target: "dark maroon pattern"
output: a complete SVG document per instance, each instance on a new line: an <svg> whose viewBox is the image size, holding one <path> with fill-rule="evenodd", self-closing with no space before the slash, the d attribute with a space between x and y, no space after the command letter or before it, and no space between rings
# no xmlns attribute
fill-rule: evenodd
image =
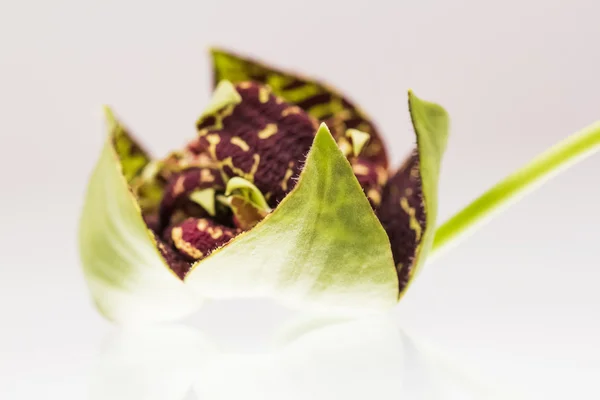
<svg viewBox="0 0 600 400"><path fill-rule="evenodd" d="M201 118L197 126L200 137L188 144L185 151L192 156L209 158L209 166L195 166L169 176L157 216L145 216L147 225L156 233L159 250L171 268L182 279L195 261L203 259L216 249L224 245L241 232L230 210L220 210L216 217L211 217L197 205L189 200L189 195L196 189L214 188L222 194L225 185L223 179L240 176L253 182L265 196L270 206L274 208L294 188L319 123L305 112L310 108L334 100L331 92L318 94L295 105L286 102L270 93L266 87L256 82L242 82L235 86L242 99L241 103L229 108L226 113ZM419 156L416 149L403 166L388 181L386 151L375 127L347 99L342 99L346 111L323 117L335 138L342 140L348 128L359 129L372 135L359 157L349 156L349 161L360 184L388 235L399 279L399 291L403 291L410 279L414 261L426 227L425 210L419 168ZM285 85L283 91L298 88L309 82L296 78ZM264 83L270 75L263 74L258 67L255 79ZM214 182L202 180L202 170L209 170Z"/></svg>
<svg viewBox="0 0 600 400"><path fill-rule="evenodd" d="M188 218L182 222L166 229L163 235L163 240L178 252L181 258L189 262L197 261L209 255L212 251L228 242L241 231L221 225L207 218Z"/></svg>
<svg viewBox="0 0 600 400"><path fill-rule="evenodd" d="M176 250L155 234L155 239L159 250L163 258L172 271L181 279L183 279L191 267L191 263L183 258Z"/></svg>
<svg viewBox="0 0 600 400"><path fill-rule="evenodd" d="M356 177L368 198L373 208L377 208L381 202L381 196L383 188L383 185L387 179L387 172L372 161L359 158L353 158L351 161L352 167Z"/></svg>
<svg viewBox="0 0 600 400"><path fill-rule="evenodd" d="M371 134L372 138L363 155L370 160L386 168L388 167L387 153L383 142L374 123L369 120L350 100L337 91L316 80L306 78L288 73L248 57L243 57L237 54L222 52L220 56L232 58L236 60L240 70L253 81L262 84L267 84L270 77L284 77L290 81L280 88L282 92L299 88L306 85L314 85L320 88L320 92L314 96L297 103L304 111L309 112L309 107L330 102L334 94L340 97L345 110L339 113L343 115L324 116L320 119L330 127L334 118L344 125L343 131L352 128L361 130ZM213 80L215 87L223 77L217 67L213 71ZM284 93L280 93L284 98Z"/></svg>
<svg viewBox="0 0 600 400"><path fill-rule="evenodd" d="M331 102L333 97L330 92L325 92L313 96L301 101L296 104L304 110L308 110L312 107L317 105Z"/></svg>
<svg viewBox="0 0 600 400"><path fill-rule="evenodd" d="M216 146L216 161L220 162L221 168L229 177L240 176L253 181L265 196L271 207L275 207L294 186L312 142L318 126L316 121L297 108L289 113L283 111L292 109L292 105L284 102L269 93L267 102L261 103L259 91L266 89L255 82L235 85L242 98L242 102L235 107L231 115L223 118L223 129L210 129L188 148L211 154L209 136L218 134L219 142ZM277 133L261 138L261 133L270 125L276 125ZM249 146L247 150L235 144L231 139L238 138ZM205 121L201 121L199 129L209 126ZM245 174L251 174L254 166L256 173L250 178ZM234 169L225 162L229 157ZM257 165L256 156L260 157Z"/></svg>
<svg viewBox="0 0 600 400"><path fill-rule="evenodd" d="M387 233L390 240L394 261L398 269L400 293L404 290L408 282L418 246L422 237L426 223L421 182L419 171L419 157L416 150L407 161L388 181L383 190L382 197L382 202L376 213ZM421 237L417 237L417 232L410 225L410 216L401 205L403 197L408 205L414 209L415 217L421 228Z"/></svg>
<svg viewBox="0 0 600 400"><path fill-rule="evenodd" d="M342 118L339 116L328 116L324 121L327 125L336 139L345 135L348 129L357 129L369 134L370 136L369 142L365 147L361 153L361 158L381 167L387 170L387 157L385 151L384 144L379 135L375 126L369 121L359 117L354 117L347 119Z"/></svg>
<svg viewBox="0 0 600 400"><path fill-rule="evenodd" d="M173 175L168 180L159 208L159 230L169 224L171 216L175 210L183 208L188 211L192 211L192 215L199 216L206 216L207 214L200 206L192 202L189 198L190 194L196 190L211 188L218 190L224 190L224 184L219 170L207 167L205 168L190 168Z"/></svg>

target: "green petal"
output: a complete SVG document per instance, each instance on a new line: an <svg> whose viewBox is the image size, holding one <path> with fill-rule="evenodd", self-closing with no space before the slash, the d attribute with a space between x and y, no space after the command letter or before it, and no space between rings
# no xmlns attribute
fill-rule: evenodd
<svg viewBox="0 0 600 400"><path fill-rule="evenodd" d="M214 85L226 79L236 84L245 81L253 81L268 85L274 94L282 98L287 102L295 104L317 120L326 122L335 138L345 135L347 129L358 129L371 135L371 139L363 150L362 155L371 161L387 168L387 156L382 138L378 134L376 126L367 114L357 106L346 96L332 87L316 80L287 71L280 70L260 62L231 53L221 49L211 49L214 72Z"/></svg>
<svg viewBox="0 0 600 400"><path fill-rule="evenodd" d="M121 161L121 170L123 175L138 199L138 203L143 210L151 210L156 209L162 196L164 185L157 177L161 167L161 163L151 160L151 156L138 144L125 127L117 122L111 110L105 106L105 115L109 131L112 132L112 142L114 150Z"/></svg>
<svg viewBox="0 0 600 400"><path fill-rule="evenodd" d="M158 249L153 235L147 227L142 217L140 208L132 194L125 178L135 176L132 165L142 165L139 161L133 162L131 157L138 159L137 153L120 151L125 147L119 147L118 142L135 143L109 111L107 115L109 135L89 182L80 222L79 243L81 260L85 276L99 311L108 318L120 322L151 321L178 318L195 310L199 305L200 301L167 266Z"/></svg>
<svg viewBox="0 0 600 400"><path fill-rule="evenodd" d="M448 133L448 116L444 109L438 105L421 100L409 92L409 104L411 117L417 139L417 147L400 169L389 178L383 190L381 203L377 210L377 214L389 236L399 279L399 290L402 295L423 263L430 249L437 218L437 188L441 161L446 145Z"/></svg>
<svg viewBox="0 0 600 400"><path fill-rule="evenodd" d="M209 104L204 111L200 119L201 121L204 117L213 115L218 111L229 105L235 105L240 103L242 99L232 83L227 80L219 82L214 91Z"/></svg>
<svg viewBox="0 0 600 400"><path fill-rule="evenodd" d="M409 94L409 105L411 118L417 139L417 146L419 157L419 166L426 219L426 224L421 242L418 248L410 277L414 277L423 264L431 248L436 229L438 205L438 185L442 159L446 148L449 131L449 117L444 108L437 104L419 99L411 90Z"/></svg>
<svg viewBox="0 0 600 400"><path fill-rule="evenodd" d="M266 212L270 212L271 210L266 201L263 195L260 191L255 185L243 178L239 177L232 177L227 183L225 194L227 196L231 195L234 191L240 193L243 197L248 199L252 204L261 210L263 210Z"/></svg>
<svg viewBox="0 0 600 400"><path fill-rule="evenodd" d="M130 183L143 172L144 168L150 163L151 159L147 152L134 140L125 127L117 122L111 110L107 107L104 108L108 129L111 134L111 139L113 143L115 153L121 161L121 171L127 182Z"/></svg>
<svg viewBox="0 0 600 400"><path fill-rule="evenodd" d="M369 134L356 129L348 129L346 132L346 136L350 138L352 143L353 153L355 157L359 156L370 138Z"/></svg>
<svg viewBox="0 0 600 400"><path fill-rule="evenodd" d="M245 297L273 297L290 306L353 313L385 309L394 305L398 296L398 279L393 263L389 240L356 179L348 162L337 146L326 126L322 125L316 136L298 183L273 212L251 230L241 234L225 246L194 265L185 279L188 285L204 296L218 298Z"/></svg>
<svg viewBox="0 0 600 400"><path fill-rule="evenodd" d="M258 208L244 197L237 195L233 195L231 196L222 196L222 203L231 209L234 217L235 225L243 230L248 230L252 228L265 217L269 213L262 209Z"/></svg>
<svg viewBox="0 0 600 400"><path fill-rule="evenodd" d="M216 190L213 188L209 188L205 189L197 190L190 195L190 199L202 207L209 215L214 216L216 215L216 211L215 200Z"/></svg>

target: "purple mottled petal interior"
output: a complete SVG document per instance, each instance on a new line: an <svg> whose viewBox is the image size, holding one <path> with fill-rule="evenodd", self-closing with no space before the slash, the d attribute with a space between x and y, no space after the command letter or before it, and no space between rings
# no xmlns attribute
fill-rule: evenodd
<svg viewBox="0 0 600 400"><path fill-rule="evenodd" d="M244 229L250 229L265 215L235 196L230 199L229 207L216 201L215 214L211 215L199 205L190 200L190 195L197 190L213 189L216 196L223 196L227 180L235 176L243 178L252 183L262 192L270 206L274 208L294 187L312 143L319 123L299 108L272 94L266 86L251 82L245 82L234 86L241 97L240 103L225 106L213 114L202 117L197 125L198 135L177 157L168 160L169 173L164 173L166 181L157 214L144 215L148 225L155 234L160 251L167 262L179 277L185 276L192 263L207 256L216 249L224 245ZM202 159L204 164L200 165L188 161Z"/></svg>
<svg viewBox="0 0 600 400"><path fill-rule="evenodd" d="M387 169L388 165L386 150L382 139L373 121L347 97L335 89L314 79L310 79L299 74L284 71L252 59L221 50L213 50L214 74L214 85L224 79L234 82L251 81L269 85L275 94L281 97L286 101L298 106L314 118L327 124L336 139L344 135L347 129L357 129L370 134L372 138L362 154L366 159Z"/></svg>
<svg viewBox="0 0 600 400"><path fill-rule="evenodd" d="M199 135L196 148L209 154L227 177L240 176L254 183L266 197L270 206L275 207L293 187L302 167L303 162L311 146L318 123L296 107L284 102L269 92L266 87L255 83L246 82L235 86L242 99L241 103L235 106L230 115L226 115L219 124L212 118L201 121L198 127Z"/></svg>
<svg viewBox="0 0 600 400"><path fill-rule="evenodd" d="M419 166L419 156L415 150L404 164L387 182L383 189L382 201L376 212L389 237L395 264L398 271L400 293L404 290L409 280L414 260L426 226L426 220Z"/></svg>
<svg viewBox="0 0 600 400"><path fill-rule="evenodd" d="M416 149L400 169L388 178L387 156L383 142L373 122L344 96L323 84L275 69L251 60L217 51L213 53L215 64L215 84L222 79L231 80L241 99L199 119L197 125L198 135L173 159L166 163L170 169L163 174L164 188L159 206L153 213L144 216L149 228L153 231L161 254L175 273L183 279L193 263L207 256L216 249L225 245L243 230L251 229L265 214L240 197L233 196L226 201L218 201L211 214L189 198L195 190L214 189L217 198L225 199L226 182L233 177L241 177L254 184L273 210L296 184L320 122L325 122L351 164L356 177L388 235L399 278L399 291L403 291L411 277L412 268L424 234L426 219L419 165L419 156ZM348 129L357 129L370 135L360 154L353 154ZM139 159L129 167L138 168Z"/></svg>
<svg viewBox="0 0 600 400"><path fill-rule="evenodd" d="M184 170L171 176L168 181L164 191L159 210L159 227L162 228L168 224L175 210L182 209L188 214L199 217L208 215L208 213L189 199L190 194L196 190L200 190L209 188L213 188L221 190L225 188L220 172L215 168L203 167L205 168L193 167Z"/></svg>

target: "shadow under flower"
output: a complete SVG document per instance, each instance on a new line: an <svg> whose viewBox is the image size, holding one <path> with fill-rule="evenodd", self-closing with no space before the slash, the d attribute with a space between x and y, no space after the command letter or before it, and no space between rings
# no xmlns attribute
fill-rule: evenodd
<svg viewBox="0 0 600 400"><path fill-rule="evenodd" d="M262 353L242 354L219 348L215 342L198 330L182 326L169 326L121 329L107 341L92 371L91 378L91 400L150 400L233 399L382 399L387 398L410 399L488 399L506 397L506 392L501 397L498 389L482 383L474 374L449 361L438 351L434 350L408 335L386 316L357 320L324 320L310 319L298 320L280 327L271 340L271 349Z"/></svg>

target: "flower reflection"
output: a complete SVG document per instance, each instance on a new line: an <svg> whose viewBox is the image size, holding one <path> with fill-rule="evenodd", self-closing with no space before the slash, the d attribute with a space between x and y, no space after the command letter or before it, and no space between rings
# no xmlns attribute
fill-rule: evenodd
<svg viewBox="0 0 600 400"><path fill-rule="evenodd" d="M212 340L197 330L180 326L122 329L103 348L91 375L91 398L95 400L122 400L261 399L345 399L480 399L501 398L496 390L479 382L453 364L449 364L438 354L432 352L407 335L390 319L382 317L368 319L327 321L307 320L282 327L273 337L271 350L261 353L234 353L218 348Z"/></svg>

